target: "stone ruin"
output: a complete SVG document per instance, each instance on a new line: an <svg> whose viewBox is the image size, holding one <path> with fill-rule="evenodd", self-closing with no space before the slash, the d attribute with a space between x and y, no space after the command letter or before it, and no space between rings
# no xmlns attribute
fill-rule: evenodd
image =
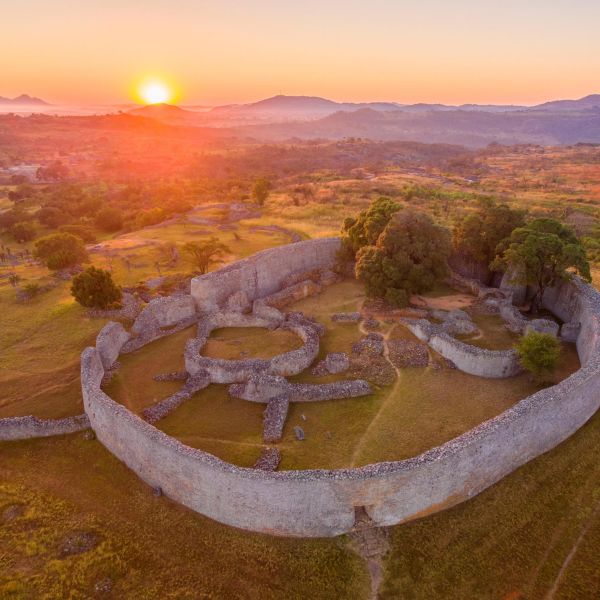
<svg viewBox="0 0 600 600"><path fill-rule="evenodd" d="M525 398L501 414L454 439L413 458L345 469L276 471L280 458L277 448L266 446L254 468L239 467L182 443L158 429L106 395L101 385L107 371L113 368L120 353L194 322L199 322L199 337L185 349L191 371L162 375L184 382L181 393L187 394L213 380L227 380L231 395L265 404L264 440L279 438L289 403L368 393L366 382L347 381L327 386L300 386L285 380L286 373L306 363L318 344L319 328L300 316L284 315L278 302L290 274L299 277L316 269L324 273L332 270L340 240L335 238L296 243L268 250L191 281L191 298L165 299L141 311L139 325L129 333L113 323L99 334L97 346L84 349L81 359L81 381L85 412L77 426L91 425L99 441L154 489L185 506L225 524L276 535L301 536L334 536L350 531L356 524L357 514L364 514L376 527L397 524L452 506L476 495L528 461L553 448L582 426L600 407L600 293L575 278L545 293L544 306L563 321L558 335L576 341L582 368L565 380ZM206 361L200 354L207 330L221 319L240 321L250 319L292 326L305 343L298 353L281 359L241 365L242 377L235 365ZM497 356L471 357L469 349L461 348L450 330L440 331L438 323L426 321L410 323L417 336L457 360L458 368L479 364L498 373ZM512 291L492 290L465 279L459 282L498 312L512 313ZM0 435L28 437L26 421L15 435L15 419L0 420ZM370 334L369 342L361 345L360 352L379 352L378 334ZM301 440L305 432L297 426L296 437ZM303 285L304 290L317 289L311 285ZM274 295L278 308L269 301Z"/></svg>

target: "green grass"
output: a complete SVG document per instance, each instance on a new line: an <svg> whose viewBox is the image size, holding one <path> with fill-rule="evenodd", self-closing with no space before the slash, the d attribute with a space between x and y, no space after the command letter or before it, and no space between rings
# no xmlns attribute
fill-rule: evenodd
<svg viewBox="0 0 600 600"><path fill-rule="evenodd" d="M269 359L275 356L302 347L302 341L296 334L288 330L278 329L272 331L262 328L255 327L249 328L232 327L214 330L202 350L202 354L207 357L233 360L254 358L259 359Z"/></svg>
<svg viewBox="0 0 600 600"><path fill-rule="evenodd" d="M25 511L22 516L0 526L0 597L24 599L87 598L103 596L94 592L95 584L109 576L113 583L111 598L235 599L322 598L348 598L365 597L368 586L366 571L360 559L344 546L344 539L314 540L283 539L240 531L214 522L162 497L157 499L147 486L96 441L84 441L82 433L69 436L20 442L3 443L0 465L0 519L5 507L23 503ZM72 531L92 531L100 535L101 543L90 552L59 559L60 542Z"/></svg>
<svg viewBox="0 0 600 600"><path fill-rule="evenodd" d="M132 353L122 354L119 358L121 367L105 387L105 392L115 400L123 404L130 410L139 414L146 408L173 394L182 386L182 382L160 382L154 381L153 377L158 374L185 370L183 354L187 340L196 335L196 326L191 326L179 332L158 339Z"/></svg>
<svg viewBox="0 0 600 600"><path fill-rule="evenodd" d="M281 469L340 468L411 457L442 444L502 412L521 399L539 389L526 374L511 378L495 380L483 379L454 370L430 368L404 368L393 385L374 388L374 393L368 397L309 403L292 403L279 447L282 454ZM185 443L242 466L252 466L260 454L263 405L230 398L225 385L210 385L158 423L159 428ZM183 347L191 331L159 340L133 354L123 357L121 370L106 390L111 396L137 411L176 391L181 384L152 382L152 374L181 368ZM355 281L345 281L326 288L321 294L294 303L289 309L303 311L327 326L317 361L334 351L351 353L352 344L363 336L358 325L330 321L333 313L358 309L365 298L362 286ZM277 331L269 332L262 329L227 328L215 331L213 341L208 344L210 356L239 359L241 349L252 355L266 357L289 349L290 338ZM580 366L573 344L565 344L560 367L555 374L554 381L562 380ZM307 371L290 379L295 382L322 383L345 379L345 374L316 377ZM480 322L486 337L500 336L496 321L485 316ZM395 325L390 337L416 339L402 325ZM306 440L296 441L294 426L303 427Z"/></svg>
<svg viewBox="0 0 600 600"><path fill-rule="evenodd" d="M556 583L555 600L598 598L600 594L600 573L597 559L600 549L600 474L597 467L600 460L600 412L585 427L557 448L528 464L467 503L427 518L392 529L392 550L387 561L386 575L380 596L385 599L405 598L411 600L448 599L543 599ZM557 582L559 571L573 550L562 578Z"/></svg>

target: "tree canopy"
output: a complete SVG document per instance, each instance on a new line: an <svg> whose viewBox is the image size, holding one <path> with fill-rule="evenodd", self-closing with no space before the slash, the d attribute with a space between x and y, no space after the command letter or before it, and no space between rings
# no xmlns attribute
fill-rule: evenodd
<svg viewBox="0 0 600 600"><path fill-rule="evenodd" d="M585 281L591 281L590 268L583 245L572 230L555 220L547 218L540 218L514 230L506 244L506 248L502 252L492 263L492 267L497 270L510 270L514 274L512 283L535 286L536 290L531 306L531 311L535 313L539 310L546 289L572 277L573 273L578 273Z"/></svg>
<svg viewBox="0 0 600 600"><path fill-rule="evenodd" d="M78 237L69 233L56 233L41 238L35 242L34 255L45 263L48 268L52 270L57 270L72 267L86 260L87 254L83 241Z"/></svg>
<svg viewBox="0 0 600 600"><path fill-rule="evenodd" d="M78 303L85 307L105 309L121 300L121 290L115 285L110 272L91 266L84 271L74 277L72 281L71 292L72 295Z"/></svg>
<svg viewBox="0 0 600 600"><path fill-rule="evenodd" d="M356 275L365 285L366 291L369 296L381 297L394 306L405 306L409 301L412 294L431 290L437 280L445 276L447 272L447 260L451 251L450 236L446 230L436 225L428 215L408 209L394 211L388 222L377 237L374 244L363 245L356 254ZM374 232L378 231L382 219L393 207L392 203L379 203L379 210L374 211L372 220L365 219L365 228L367 239L373 239Z"/></svg>
<svg viewBox="0 0 600 600"><path fill-rule="evenodd" d="M342 232L342 242L345 253L348 258L354 258L356 254L363 246L374 245L394 214L400 210L401 206L389 198L385 197L381 197L370 204L368 209L361 212L357 218L346 218L343 225Z"/></svg>
<svg viewBox="0 0 600 600"><path fill-rule="evenodd" d="M498 204L492 200L485 200L480 202L477 210L456 223L453 232L453 246L458 253L470 260L489 266L496 256L498 245L511 235L513 230L524 225L524 212L512 209L505 204Z"/></svg>

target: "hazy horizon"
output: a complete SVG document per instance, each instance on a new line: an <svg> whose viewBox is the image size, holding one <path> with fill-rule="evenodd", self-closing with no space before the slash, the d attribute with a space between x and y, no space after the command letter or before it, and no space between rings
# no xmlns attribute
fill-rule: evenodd
<svg viewBox="0 0 600 600"><path fill-rule="evenodd" d="M346 102L387 101L403 103L486 104L536 104L553 99L578 98L600 90L600 40L594 31L600 19L600 7L583 0L523 3L511 0L502 4L461 0L450 5L439 0L425 0L418 7L408 3L378 0L368 3L333 0L324 5L313 0L301 4L260 0L250 3L149 0L142 10L133 2L109 0L99 5L58 0L51 4L38 0L4 6L0 35L0 70L3 74L1 95L11 97L26 93L59 105L120 104L134 102L140 82L151 77L166 82L174 96L173 103L184 105L214 105L249 102L279 94L318 96Z"/></svg>

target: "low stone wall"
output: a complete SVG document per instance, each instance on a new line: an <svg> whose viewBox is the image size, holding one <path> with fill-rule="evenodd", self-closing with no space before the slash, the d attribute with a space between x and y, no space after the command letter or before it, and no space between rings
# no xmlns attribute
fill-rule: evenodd
<svg viewBox="0 0 600 600"><path fill-rule="evenodd" d="M40 419L34 416L12 417L0 419L0 440L4 441L25 439L67 434L90 428L90 424L86 414L58 419Z"/></svg>
<svg viewBox="0 0 600 600"><path fill-rule="evenodd" d="M211 313L205 315L200 319L198 337L188 341L184 354L186 369L192 375L206 371L212 383L230 383L245 382L253 375L263 373L274 375L287 376L298 374L310 366L319 353L319 329L311 321L293 316L282 322L285 318L277 310L278 316L277 320L270 320L254 314L246 315L239 313ZM230 360L205 357L200 354L211 332L220 327L261 327L272 328L277 326L293 331L303 342L303 347L276 356L270 359L252 359Z"/></svg>
<svg viewBox="0 0 600 600"><path fill-rule="evenodd" d="M512 350L493 351L464 343L446 334L434 334L429 341L429 345L441 355L454 363L459 370L469 374L487 378L504 378L513 376L521 372L516 351Z"/></svg>
<svg viewBox="0 0 600 600"><path fill-rule="evenodd" d="M85 409L99 440L150 485L160 486L166 496L217 521L241 528L279 535L302 536L332 536L347 532L354 526L356 510L362 509L376 525L387 526L422 517L469 499L528 461L553 448L581 427L600 407L600 294L588 286L574 280L564 284L546 298L546 306L565 321L582 323L577 345L582 363L581 369L557 385L543 390L521 401L503 413L455 439L408 460L380 463L353 469L286 471L271 472L234 466L202 451L188 447L155 428L109 398L99 387L105 370L96 348L87 348L82 355L82 386Z"/></svg>
<svg viewBox="0 0 600 600"><path fill-rule="evenodd" d="M249 401L265 403L278 396L285 396L289 402L310 402L359 397L371 394L373 391L369 383L361 379L340 381L326 384L292 384L282 377L266 375L254 375L246 383L234 384L229 387L229 392L231 396Z"/></svg>

